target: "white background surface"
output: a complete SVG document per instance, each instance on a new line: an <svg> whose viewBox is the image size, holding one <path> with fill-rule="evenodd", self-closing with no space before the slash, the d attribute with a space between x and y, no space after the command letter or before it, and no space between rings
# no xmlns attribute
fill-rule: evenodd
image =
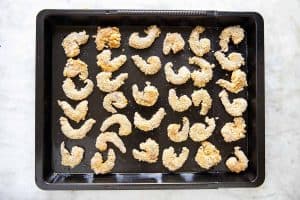
<svg viewBox="0 0 300 200"><path fill-rule="evenodd" d="M300 86L300 48L300 2L296 0L273 0L269 1L251 0L246 1L212 0L201 1L177 0L168 1L158 0L123 0L117 1L113 0L75 1L68 0L44 1L0 0L0 87L0 199L45 199L49 200L54 199L116 199L154 199L158 200L167 199L220 199L224 200L231 199L300 199L300 110L299 106ZM265 22L265 57L266 97L266 179L262 187L251 189L186 190L173 191L169 190L159 191L57 191L45 192L37 188L34 182L34 147L35 61L35 18L38 11L45 8L59 8L63 9L80 8L110 9L114 8L159 9L185 9L258 11L263 15Z"/></svg>

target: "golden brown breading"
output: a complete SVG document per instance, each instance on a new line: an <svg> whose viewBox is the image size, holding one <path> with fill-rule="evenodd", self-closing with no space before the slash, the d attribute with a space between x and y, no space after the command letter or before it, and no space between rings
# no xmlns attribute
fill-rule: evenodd
<svg viewBox="0 0 300 200"><path fill-rule="evenodd" d="M131 57L134 63L138 68L141 71L146 75L153 75L157 73L161 68L161 62L159 57L157 56L151 56L146 59L148 60L144 60L141 56L137 55L135 55Z"/></svg>
<svg viewBox="0 0 300 200"><path fill-rule="evenodd" d="M169 139L174 142L182 142L187 140L189 132L190 126L189 119L187 117L183 117L182 120L182 129L180 124L169 124L167 128L167 131ZM180 129L181 127L181 131Z"/></svg>
<svg viewBox="0 0 300 200"><path fill-rule="evenodd" d="M61 159L61 163L63 166L67 166L71 168L73 168L78 165L82 161L84 153L84 149L80 147L76 146L73 146L71 150L71 154L65 147L65 143L63 142L62 141L60 148Z"/></svg>
<svg viewBox="0 0 300 200"><path fill-rule="evenodd" d="M147 132L155 129L159 127L162 121L166 114L165 109L161 107L155 114L153 114L151 118L147 120L148 119L143 118L138 112L135 112L134 117L134 123L135 127L143 131Z"/></svg>
<svg viewBox="0 0 300 200"><path fill-rule="evenodd" d="M75 84L72 79L68 78L66 78L63 82L63 83L62 87L64 92L67 97L73 100L78 100L76 101L82 100L88 97L93 91L94 86L93 82L89 79L83 80L85 81L83 82L87 84L82 88L79 90L77 90Z"/></svg>
<svg viewBox="0 0 300 200"><path fill-rule="evenodd" d="M183 112L189 109L189 108L192 104L192 102L190 98L186 95L183 95L179 97L177 95L175 89L170 89L169 92L168 100L169 104L174 111L179 112Z"/></svg>
<svg viewBox="0 0 300 200"><path fill-rule="evenodd" d="M246 129L246 125L244 120L242 117L238 117L233 119L233 122L229 122L225 124L221 130L221 133L223 137L225 142L231 142L236 141L240 139L245 137L246 132L245 127Z"/></svg>
<svg viewBox="0 0 300 200"><path fill-rule="evenodd" d="M107 156L107 160L105 161L103 161L103 158L101 153L97 152L94 155L91 160L91 168L95 173L96 174L106 174L110 172L112 172L111 171L115 165L116 157L115 153L113 149L109 149L108 152Z"/></svg>
<svg viewBox="0 0 300 200"><path fill-rule="evenodd" d="M220 152L214 145L207 141L204 141L200 147L199 148L195 157L195 160L199 166L207 170L214 166L215 166L220 162L222 158L220 154Z"/></svg>
<svg viewBox="0 0 300 200"><path fill-rule="evenodd" d="M65 77L72 78L78 75L79 73L79 78L82 80L86 80L88 76L88 68L87 64L79 59L75 59L69 58L67 61L66 65L64 69L63 74Z"/></svg>
<svg viewBox="0 0 300 200"><path fill-rule="evenodd" d="M238 25L235 26L231 26L227 27L226 28L222 30L221 34L219 36L219 40L220 38L219 44L221 48L221 51L226 52L228 51L228 44L231 38L235 45L239 44L244 38L245 34L244 33L244 29L242 28Z"/></svg>
<svg viewBox="0 0 300 200"><path fill-rule="evenodd" d="M130 35L129 40L129 46L130 46L136 49L143 49L148 48L152 45L156 38L158 38L161 32L159 28L155 25L150 25L152 26L146 27L148 28L143 31L148 35L144 37L140 37L138 32L135 32Z"/></svg>
<svg viewBox="0 0 300 200"><path fill-rule="evenodd" d="M112 55L111 50L107 49L108 50L103 50L102 52L97 55L97 64L102 70L103 71L108 72L112 72L116 71L121 67L123 66L127 59L127 56L125 55L121 55L112 59L111 56Z"/></svg>
<svg viewBox="0 0 300 200"><path fill-rule="evenodd" d="M133 157L139 161L141 161L149 163L153 163L157 162L159 154L159 145L156 141L151 139L152 138L148 138L145 142L140 143L140 145L139 146L142 151L136 150L138 149L133 149L132 151Z"/></svg>
<svg viewBox="0 0 300 200"><path fill-rule="evenodd" d="M126 79L128 78L128 73L122 73L118 75L115 79L111 80L112 77L112 73L110 72L101 72L96 76L97 84L98 87L101 91L106 92L112 92L117 90L124 84Z"/></svg>
<svg viewBox="0 0 300 200"><path fill-rule="evenodd" d="M167 62L164 68L166 79L169 83L171 83L175 85L180 85L186 83L190 78L190 73L189 69L185 66L183 66L179 68L177 73L174 72L172 68L173 68L173 66L172 62Z"/></svg>
<svg viewBox="0 0 300 200"><path fill-rule="evenodd" d="M205 28L201 26L196 26L192 31L189 38L188 43L189 41L189 45L192 51L196 56L200 56L200 57L209 52L211 48L211 43L209 39L207 38L203 38L199 40L200 34L204 32L205 30Z"/></svg>
<svg viewBox="0 0 300 200"><path fill-rule="evenodd" d="M118 132L119 135L122 136L126 136L131 134L132 132L132 127L131 123L126 116L127 115L119 114L114 114L104 120L101 126L100 131L102 132L106 131L109 127L115 124L119 124L120 126Z"/></svg>
<svg viewBox="0 0 300 200"><path fill-rule="evenodd" d="M238 93L244 89L244 87L248 86L247 84L247 80L246 73L239 69L234 71L233 70L231 77L231 81L228 81L223 79L219 79L216 83L217 84L220 86L233 93Z"/></svg>
<svg viewBox="0 0 300 200"><path fill-rule="evenodd" d="M117 108L122 109L126 107L128 103L128 101L123 92L117 91L109 93L103 98L103 108L109 112L114 113L118 112L117 111L113 106L115 106Z"/></svg>
<svg viewBox="0 0 300 200"><path fill-rule="evenodd" d="M187 147L183 147L181 153L177 156L173 147L171 145L170 147L163 150L162 161L163 165L169 170L171 171L175 171L182 167L184 163L185 163L187 159L189 154L189 150Z"/></svg>
<svg viewBox="0 0 300 200"><path fill-rule="evenodd" d="M209 94L206 89L202 89L198 90L194 90L194 91L191 96L194 106L199 106L201 104L200 116L201 115L206 115L211 108L212 104L212 99L210 95Z"/></svg>
<svg viewBox="0 0 300 200"><path fill-rule="evenodd" d="M100 133L96 140L96 145L95 145L97 149L102 152L107 150L108 146L107 143L109 142L115 145L123 154L126 153L126 148L123 142L120 137L119 137L117 133L113 132L102 132L104 133Z"/></svg>
<svg viewBox="0 0 300 200"><path fill-rule="evenodd" d="M98 27L96 36L94 36L97 50L100 51L102 51L105 47L114 48L119 48L121 43L121 35L118 27L108 27L104 28Z"/></svg>
<svg viewBox="0 0 300 200"><path fill-rule="evenodd" d="M232 104L229 99L228 94L226 91L227 90L222 90L219 94L219 96L224 107L228 114L229 114L234 117L242 116L243 112L245 112L247 108L247 101L243 98L236 98L232 100Z"/></svg>
<svg viewBox="0 0 300 200"><path fill-rule="evenodd" d="M207 117L206 116L205 121L208 125L207 126L203 123L195 123L191 126L189 134L190 137L193 141L198 142L203 141L207 139L212 135L214 130L215 130L216 124L215 125L215 120L216 119Z"/></svg>
<svg viewBox="0 0 300 200"><path fill-rule="evenodd" d="M236 157L229 157L226 161L226 165L231 172L239 173L246 170L248 166L248 159L242 150L241 151L239 146L235 146L237 147L234 147L234 153Z"/></svg>
<svg viewBox="0 0 300 200"><path fill-rule="evenodd" d="M83 32L73 32L66 36L63 41L62 44L63 47L66 55L68 57L74 57L78 55L79 55L80 51L80 45L87 43L89 36L90 35L87 35L85 31L81 31Z"/></svg>
<svg viewBox="0 0 300 200"><path fill-rule="evenodd" d="M80 139L84 138L87 134L92 128L93 126L96 122L97 121L91 118L85 121L83 125L79 128L78 129L74 129L70 124L67 118L63 117L60 117L59 122L60 120L61 129L62 133L67 137L70 139Z"/></svg>
<svg viewBox="0 0 300 200"><path fill-rule="evenodd" d="M163 53L164 55L168 55L170 52L171 51L175 54L180 51L184 49L185 42L180 33L167 33L167 34L164 40L163 45Z"/></svg>
<svg viewBox="0 0 300 200"><path fill-rule="evenodd" d="M156 87L151 85L151 82L146 82L146 86L143 91L139 91L137 84L134 84L132 87L132 94L136 103L140 105L149 107L154 105L157 101L158 99L159 93Z"/></svg>
<svg viewBox="0 0 300 200"><path fill-rule="evenodd" d="M70 119L78 123L80 120L84 120L88 111L88 101L86 100L82 101L75 106L77 107L73 108L68 102L64 101L62 101L58 100L57 102L58 104L61 108L66 116Z"/></svg>

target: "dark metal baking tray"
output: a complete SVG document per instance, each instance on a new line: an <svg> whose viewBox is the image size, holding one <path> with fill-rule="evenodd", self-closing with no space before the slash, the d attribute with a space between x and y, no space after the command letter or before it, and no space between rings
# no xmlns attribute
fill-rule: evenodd
<svg viewBox="0 0 300 200"><path fill-rule="evenodd" d="M263 19L260 14L253 12L184 11L146 10L43 10L37 15L36 34L36 127L35 168L36 184L43 189L163 189L237 187L254 187L262 184L265 176L264 121L264 30ZM247 111L244 115L247 125L247 137L239 141L225 144L219 130L224 124L233 119L225 111L218 97L221 88L214 83L220 78L229 78L230 75L220 68L211 52L204 56L208 61L216 64L214 71L214 78L206 87L214 100L212 108L207 116L219 117L214 134L207 140L214 144L221 151L222 161L219 165L207 171L199 168L194 160L194 156L200 143L193 142L189 139L182 143L173 143L167 137L166 128L169 123L181 121L182 116L188 116L191 123L205 120L199 113L199 108L192 107L184 113L176 113L171 110L167 100L168 90L174 87L166 82L163 69L155 76L145 76L136 68L129 57L137 53L143 57L154 55L160 56L163 64L172 60L176 68L185 65L192 69L196 67L188 65L188 57L193 56L186 43L184 51L174 55L163 56L162 51L162 42L167 32L180 32L187 42L190 33L194 26L201 25L206 26L205 36L212 40L212 51L219 50L218 35L225 26L240 24L246 31L245 40L237 46L231 45L229 52L234 51L242 52L246 60L246 65L241 69L247 72L248 88L237 95L230 94L230 97L243 97L247 99L249 106ZM90 36L96 34L96 26L119 26L122 36L121 48L112 50L113 56L125 53L129 58L125 65L114 75L127 71L130 77L121 88L129 100L129 107L118 111L127 115L132 122L134 112L138 111L149 117L161 106L165 108L168 114L159 128L149 133L144 133L135 129L131 135L122 138L127 148L127 154L122 154L116 150L117 156L116 165L111 174L105 175L94 175L89 165L91 157L97 150L95 146L95 140L99 133L99 128L103 120L111 115L100 106L104 95L96 86L93 93L88 97L89 105L89 112L88 117L92 117L98 121L86 138L79 140L69 140L61 133L58 118L64 114L56 103L57 99L62 99L74 104L75 102L66 98L61 87L64 78L62 72L67 59L61 46L62 39L70 32L85 30ZM160 143L160 151L171 145L178 151L185 145L191 150L189 158L182 168L175 173L170 173L162 166L161 159L155 164L146 164L132 159L131 149L135 148L149 136ZM151 81L160 91L159 101L152 108L146 108L136 105L131 94L131 85L137 83L140 87L144 86L145 81ZM154 24L158 25L162 31L161 35L148 50L136 50L128 46L128 36L135 31L142 32L145 27ZM85 147L85 155L81 164L72 169L60 165L59 145L64 140L68 148L74 145ZM230 173L223 162L232 154L233 147L237 145L241 146L249 158L249 167L245 172L238 174ZM96 58L97 52L94 41L91 37L88 43L81 47L79 58L89 65L89 78L96 84L96 74L101 71L96 65ZM195 88L190 80L187 84L177 87L177 93L190 95ZM78 86L82 85L79 80L74 80ZM112 130L116 130L115 125Z"/></svg>

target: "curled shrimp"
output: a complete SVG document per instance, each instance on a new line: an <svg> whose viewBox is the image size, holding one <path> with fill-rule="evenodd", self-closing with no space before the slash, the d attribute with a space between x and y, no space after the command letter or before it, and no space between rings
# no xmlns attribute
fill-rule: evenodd
<svg viewBox="0 0 300 200"><path fill-rule="evenodd" d="M103 158L101 153L97 152L94 155L91 160L91 168L95 173L96 174L106 174L110 172L114 167L115 165L116 157L115 153L113 149L109 149L108 152L107 156L107 160L105 161L103 161Z"/></svg>
<svg viewBox="0 0 300 200"><path fill-rule="evenodd" d="M199 166L207 170L214 166L215 166L220 162L222 158L220 154L220 151L211 143L207 141L204 141L199 148L195 157L195 160Z"/></svg>
<svg viewBox="0 0 300 200"><path fill-rule="evenodd" d="M171 83L175 85L181 85L187 82L190 78L190 72L188 68L184 66L180 67L177 74L172 70L173 66L172 62L167 62L164 68L164 69L166 77L166 80Z"/></svg>
<svg viewBox="0 0 300 200"><path fill-rule="evenodd" d="M153 75L157 73L161 68L161 62L159 57L157 56L151 56L146 59L148 60L144 60L141 56L137 55L135 55L131 57L134 63L138 68L141 71L146 75Z"/></svg>
<svg viewBox="0 0 300 200"><path fill-rule="evenodd" d="M237 146L235 147L234 148L234 155L237 157L233 157L233 156L228 158L225 163L228 168L231 172L239 173L246 170L248 166L248 159L244 153L240 148L241 147Z"/></svg>
<svg viewBox="0 0 300 200"><path fill-rule="evenodd" d="M159 145L156 141L149 138L144 142L140 143L140 145L139 146L142 151L136 150L138 149L133 149L132 151L133 157L139 161L141 161L149 163L153 163L157 162L159 154Z"/></svg>
<svg viewBox="0 0 300 200"><path fill-rule="evenodd" d="M146 27L148 28L143 31L148 35L145 37L140 37L138 32L135 32L130 35L129 40L129 46L130 46L136 49L143 49L148 48L152 45L156 38L158 38L161 32L159 28L155 25L151 25L153 26Z"/></svg>
<svg viewBox="0 0 300 200"><path fill-rule="evenodd" d="M67 61L66 65L64 69L63 74L65 77L72 78L78 75L79 73L79 78L82 80L86 80L88 76L88 68L87 64L79 59L75 59L69 58Z"/></svg>
<svg viewBox="0 0 300 200"><path fill-rule="evenodd" d="M64 166L70 166L68 167L73 168L78 165L82 161L84 153L84 149L80 147L76 146L73 146L71 150L71 154L65 147L65 143L63 142L62 141L60 148L61 160L61 164Z"/></svg>
<svg viewBox="0 0 300 200"><path fill-rule="evenodd" d="M100 131L102 132L106 131L109 127L115 124L119 124L120 125L118 133L121 136L126 136L132 133L132 127L131 123L126 116L127 115L119 114L113 114L104 121L103 122L101 126Z"/></svg>
<svg viewBox="0 0 300 200"><path fill-rule="evenodd" d="M171 171L175 171L182 167L184 163L185 163L187 159L189 154L189 150L187 147L183 147L180 154L177 156L173 147L171 145L170 147L163 150L162 161L163 165L169 170Z"/></svg>
<svg viewBox="0 0 300 200"><path fill-rule="evenodd" d="M65 53L67 57L74 57L78 55L79 55L80 51L80 45L87 43L89 36L90 35L87 35L85 31L81 31L83 32L73 32L66 36L63 41L62 43L62 47L64 48Z"/></svg>
<svg viewBox="0 0 300 200"><path fill-rule="evenodd" d="M122 73L118 75L115 79L111 80L112 76L112 73L110 72L100 72L96 77L97 81L97 85L100 90L104 92L112 92L118 90L125 82L125 81L128 77L128 73Z"/></svg>
<svg viewBox="0 0 300 200"><path fill-rule="evenodd" d="M226 52L228 51L228 44L231 38L235 45L239 44L244 38L245 37L244 30L243 28L242 28L238 25L235 26L231 26L227 27L226 28L222 30L221 34L219 36L219 40L220 38L219 44L221 48L221 51Z"/></svg>
<svg viewBox="0 0 300 200"><path fill-rule="evenodd" d="M199 90L195 90L192 94L191 96L194 106L199 106L201 104L200 116L201 115L206 115L211 108L212 104L212 99L210 95L209 94L206 89L202 89L202 88Z"/></svg>
<svg viewBox="0 0 300 200"><path fill-rule="evenodd" d="M73 100L82 100L86 98L92 93L94 86L93 82L89 79L87 79L83 82L87 84L82 88L79 90L76 89L75 84L72 79L68 78L66 78L63 83L62 87L64 92L67 97Z"/></svg>
<svg viewBox="0 0 300 200"><path fill-rule="evenodd" d="M164 40L163 45L163 53L164 55L168 55L170 52L171 51L175 54L180 51L184 49L185 42L180 33L167 33L167 34Z"/></svg>
<svg viewBox="0 0 300 200"><path fill-rule="evenodd" d="M202 71L196 70L191 73L191 77L193 81L194 86L199 87L205 87L207 83L211 80L212 80L213 74L213 69L215 66L214 64L210 64L209 62L202 58L196 57L193 57L189 58L189 64L193 64L198 66L202 69L200 70Z"/></svg>
<svg viewBox="0 0 300 200"><path fill-rule="evenodd" d="M205 120L205 121L208 125L206 126L205 124L201 123L195 123L191 126L189 134L191 139L196 142L204 141L205 140L209 138L212 134L215 129L216 125L215 123L215 119L213 118L206 117Z"/></svg>
<svg viewBox="0 0 300 200"><path fill-rule="evenodd" d="M229 99L228 94L226 91L227 90L222 90L219 94L219 96L224 107L227 113L234 117L242 116L243 112L245 112L247 108L247 101L243 98L237 98L233 99L232 104Z"/></svg>
<svg viewBox="0 0 300 200"><path fill-rule="evenodd" d="M187 117L183 117L182 120L182 129L180 124L172 124L168 125L167 129L167 133L170 140L174 142L182 142L187 140L190 128L190 126L189 119ZM181 131L180 129L181 127Z"/></svg>
<svg viewBox="0 0 300 200"><path fill-rule="evenodd" d="M221 133L223 137L225 142L231 142L236 141L245 137L246 129L245 131L246 126L245 121L242 117L238 117L233 119L233 122L229 122L224 125L221 130Z"/></svg>
<svg viewBox="0 0 300 200"><path fill-rule="evenodd" d="M96 145L95 145L97 149L102 152L107 150L108 145L106 144L109 142L115 145L123 154L126 153L126 148L123 142L119 136L114 132L103 132L105 133L100 133L96 140Z"/></svg>
<svg viewBox="0 0 300 200"><path fill-rule="evenodd" d="M67 118L63 117L60 117L59 121L60 121L61 129L62 133L68 138L71 139L80 139L84 138L87 134L92 128L93 126L96 122L96 120L92 119L92 118L85 121L83 125L79 128L78 129L74 129L70 124Z"/></svg>
<svg viewBox="0 0 300 200"><path fill-rule="evenodd" d="M231 81L228 81L223 79L219 79L216 83L217 84L220 86L233 93L238 93L244 89L244 87L248 86L247 81L246 73L239 69L234 71L233 70L231 77Z"/></svg>
<svg viewBox="0 0 300 200"><path fill-rule="evenodd" d="M80 120L84 120L86 116L88 109L88 101L86 100L82 101L75 106L77 107L73 108L68 102L64 101L62 101L58 100L57 102L58 104L61 108L66 116L70 119L78 123Z"/></svg>
<svg viewBox="0 0 300 200"><path fill-rule="evenodd" d="M94 35L97 50L100 51L102 51L105 47L114 48L119 48L121 44L121 35L118 27L104 27L106 28L97 27L97 33L95 37Z"/></svg>
<svg viewBox="0 0 300 200"><path fill-rule="evenodd" d="M114 113L118 112L117 111L114 107L121 109L125 108L127 106L128 102L128 101L123 92L117 91L109 93L104 97L103 102L103 108L109 112Z"/></svg>
<svg viewBox="0 0 300 200"><path fill-rule="evenodd" d="M121 55L112 59L111 56L112 55L111 50L107 49L108 50L103 50L102 52L97 55L97 64L102 70L103 71L108 72L112 72L116 71L122 66L123 66L127 59L126 55Z"/></svg>
<svg viewBox="0 0 300 200"><path fill-rule="evenodd" d="M228 57L224 56L226 55L220 51L218 51L214 53L214 55L216 59L219 63L220 64L222 69L229 71L233 71L238 69L243 65L245 65L245 62L243 56L239 53L233 52L228 55Z"/></svg>
<svg viewBox="0 0 300 200"><path fill-rule="evenodd" d="M211 47L211 43L209 39L207 38L203 38L199 40L200 34L204 32L205 30L205 28L201 26L196 26L192 31L191 33L188 41L191 49L194 54L201 57L202 56L210 51Z"/></svg>
<svg viewBox="0 0 300 200"><path fill-rule="evenodd" d="M146 132L151 131L159 127L162 121L166 114L166 113L164 108L159 108L159 109L150 119L146 119L141 116L138 112L135 112L134 117L134 123L135 127L136 127L141 130Z"/></svg>
<svg viewBox="0 0 300 200"><path fill-rule="evenodd" d="M169 92L168 100L169 104L173 110L179 112L183 112L189 109L189 108L192 104L192 102L190 98L186 95L183 95L179 97L177 95L175 89L170 89Z"/></svg>
<svg viewBox="0 0 300 200"><path fill-rule="evenodd" d="M156 87L151 85L151 82L146 82L146 86L143 91L139 91L137 84L134 84L132 87L132 94L137 104L144 106L152 106L156 103L158 99L159 93Z"/></svg>

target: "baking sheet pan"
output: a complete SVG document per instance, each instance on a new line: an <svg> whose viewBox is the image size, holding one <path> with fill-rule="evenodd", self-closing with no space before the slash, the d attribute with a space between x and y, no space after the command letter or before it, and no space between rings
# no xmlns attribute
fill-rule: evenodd
<svg viewBox="0 0 300 200"><path fill-rule="evenodd" d="M44 10L37 15L36 82L36 182L39 187L45 189L128 189L203 188L257 186L264 181L264 56L263 33L263 21L260 15L256 13L221 12L211 11L154 11L102 10ZM64 114L55 101L59 100L65 100L74 105L75 101L67 99L61 87L64 78L62 73L67 59L61 46L62 39L70 32L86 30L89 35L95 35L97 26L119 26L122 35L121 48L112 50L114 56L126 54L129 60L114 75L124 72L129 73L129 78L120 89L129 100L128 107L117 111L127 115L132 123L135 110L149 118L160 107L165 107L167 114L160 127L146 134L134 128L132 134L126 137L122 137L127 149L127 154L122 154L116 149L117 157L116 164L111 174L105 175L94 175L90 167L90 159L97 150L95 146L95 141L100 132L99 129L103 120L112 114L104 110L102 106L102 101L105 94L95 87L93 93L88 97L89 105L89 112L87 118L93 117L97 122L87 136L81 140L69 140L60 132L59 117ZM220 150L222 157L221 163L208 171L200 168L193 159L200 144L189 139L185 142L179 143L172 142L168 139L166 131L168 123L180 123L183 116L187 116L191 123L204 121L204 117L199 115L199 108L191 107L188 111L181 113L174 112L168 104L167 97L169 88L176 88L178 95L191 94L196 88L192 85L192 81L180 86L175 86L166 82L163 68L158 74L151 76L146 76L135 67L130 57L136 54L146 57L154 55L161 57L162 64L172 61L176 70L183 65L188 66L190 70L198 68L188 64L188 57L193 56L187 43L190 32L197 25L202 25L207 28L203 35L211 40L213 51L219 50L218 35L225 26L240 24L246 31L245 41L236 46L230 45L229 52L234 51L242 53L247 64L240 69L246 72L249 86L246 90L235 95L230 93L230 98L241 97L246 98L249 104L247 112L243 115L247 124L247 137L236 142L230 143L225 143L219 131L226 122L232 121L232 117L226 113L218 97L221 88L214 83L220 78L230 79L230 73L221 70L211 51L203 57L210 62L216 64L213 80L205 87L213 98L213 105L208 114L209 117L218 117L214 133L208 140ZM160 145L160 151L172 145L178 153L183 146L190 148L190 155L184 166L175 173L171 173L162 166L160 152L159 161L154 164L143 163L133 159L131 152L132 148L138 148L139 143L144 141L149 137L157 141ZM162 31L161 35L149 49L137 50L128 46L128 36L135 31L142 32L145 27L153 24L158 25ZM152 107L141 107L135 103L131 94L131 85L137 83L140 88L144 87L147 80L158 88L160 94L158 102ZM64 140L68 148L77 144L85 149L85 155L81 164L72 169L60 165L60 144ZM230 173L224 164L227 157L232 155L233 147L239 145L249 158L249 167L245 172L238 174ZM81 47L79 58L89 65L89 78L96 84L96 76L101 70L96 64L97 49L91 36L89 42ZM162 42L167 32L177 32L181 33L186 42L184 51L166 56L162 54ZM81 82L75 79L75 83L80 87ZM118 127L114 126L111 130L116 131Z"/></svg>

